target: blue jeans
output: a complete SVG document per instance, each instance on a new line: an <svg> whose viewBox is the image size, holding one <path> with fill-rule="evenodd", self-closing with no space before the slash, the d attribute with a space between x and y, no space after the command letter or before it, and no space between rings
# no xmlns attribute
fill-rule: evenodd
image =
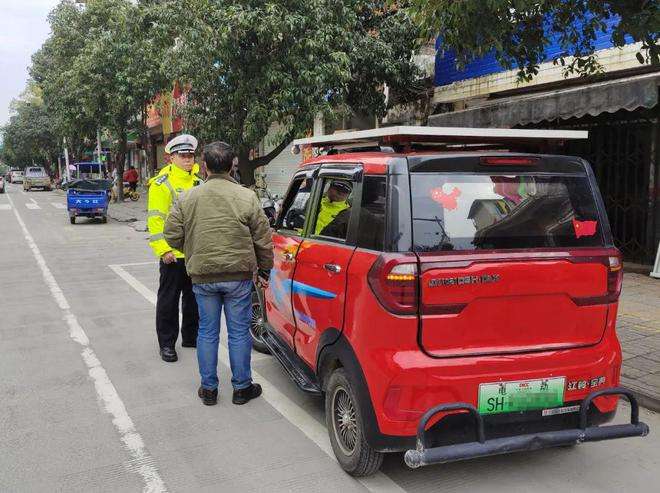
<svg viewBox="0 0 660 493"><path fill-rule="evenodd" d="M251 302L252 280L194 284L193 289L198 305L199 315L199 327L197 339L197 354L202 388L212 390L218 387L217 365L221 314L224 305L225 317L227 322L228 340L228 346L232 376L231 382L235 390L247 388L252 384L251 369L251 359L252 339L249 331L252 313Z"/></svg>

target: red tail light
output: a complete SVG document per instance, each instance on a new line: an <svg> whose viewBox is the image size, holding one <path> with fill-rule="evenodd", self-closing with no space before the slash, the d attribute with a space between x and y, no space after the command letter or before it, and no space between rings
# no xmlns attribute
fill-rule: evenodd
<svg viewBox="0 0 660 493"><path fill-rule="evenodd" d="M611 303L617 301L621 293L623 273L621 256L608 256L608 284L607 282L608 290L608 297Z"/></svg>
<svg viewBox="0 0 660 493"><path fill-rule="evenodd" d="M588 257L572 259L573 262L599 262L606 266L607 272L607 293L602 296L583 298L574 298L574 302L579 306L614 303L618 301L621 292L623 273L621 256L618 254L599 257Z"/></svg>
<svg viewBox="0 0 660 493"><path fill-rule="evenodd" d="M377 298L384 308L393 313L403 315L413 315L417 313L418 297L418 286L417 261L416 256L408 254L383 254L373 265L368 276L369 285Z"/></svg>

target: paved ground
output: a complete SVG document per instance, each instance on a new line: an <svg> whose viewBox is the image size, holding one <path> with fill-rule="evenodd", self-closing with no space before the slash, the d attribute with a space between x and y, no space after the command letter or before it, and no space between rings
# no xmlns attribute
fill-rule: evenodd
<svg viewBox="0 0 660 493"><path fill-rule="evenodd" d="M84 220L74 226L68 223L60 194L43 192L22 193L13 185L0 197L0 346L2 350L0 361L0 491L305 491L396 491L400 492L473 491L647 491L660 481L659 415L643 409L641 418L653 428L649 437L484 459L412 471L403 466L401 454L387 456L381 475L360 482L344 475L332 457L323 420L323 402L299 392L271 357L254 354L255 379L264 385L264 397L240 408L230 403L226 349L221 349L221 390L219 406L204 407L195 394L198 383L194 350L179 348L180 362L171 366L159 361L153 328L156 266L147 249L146 234L118 221L102 224ZM621 406L618 421L626 420L627 406Z"/></svg>
<svg viewBox="0 0 660 493"><path fill-rule="evenodd" d="M646 275L631 273L624 273L624 283L618 317L617 329L622 346L624 361L622 369L622 383L646 398L646 405L660 411L660 279L652 278Z"/></svg>

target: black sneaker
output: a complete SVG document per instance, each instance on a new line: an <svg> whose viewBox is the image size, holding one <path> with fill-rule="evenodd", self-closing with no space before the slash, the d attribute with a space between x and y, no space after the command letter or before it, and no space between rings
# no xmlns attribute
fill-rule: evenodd
<svg viewBox="0 0 660 493"><path fill-rule="evenodd" d="M217 388L213 390L205 389L200 386L198 390L198 395L202 400L204 405L210 406L217 404L218 390Z"/></svg>
<svg viewBox="0 0 660 493"><path fill-rule="evenodd" d="M164 347L160 348L160 355L163 361L168 362L175 362L179 359L178 358L177 354L174 348L167 347Z"/></svg>
<svg viewBox="0 0 660 493"><path fill-rule="evenodd" d="M258 384L251 384L251 386L246 388L233 391L232 403L238 405L242 405L255 398L259 397L262 393L262 387Z"/></svg>

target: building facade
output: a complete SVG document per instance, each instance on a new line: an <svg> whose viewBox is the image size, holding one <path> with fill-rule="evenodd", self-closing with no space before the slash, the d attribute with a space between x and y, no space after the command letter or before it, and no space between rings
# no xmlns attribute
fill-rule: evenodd
<svg viewBox="0 0 660 493"><path fill-rule="evenodd" d="M640 64L636 57L641 45L632 43L620 48L613 47L611 40L612 20L606 29L599 34L595 44L597 58L604 72L588 77L565 77L561 66L550 61L561 51L557 43L551 43L547 50L547 61L541 65L538 75L530 82L518 82L516 70L506 70L491 55L478 59L461 69L457 68L455 57L438 43L433 104L435 111L428 119L428 125L441 126L577 129L589 130L589 141L567 145L564 153L583 157L590 162L599 182L616 242L628 262L651 265L660 241L660 113L659 100L660 67Z"/></svg>

